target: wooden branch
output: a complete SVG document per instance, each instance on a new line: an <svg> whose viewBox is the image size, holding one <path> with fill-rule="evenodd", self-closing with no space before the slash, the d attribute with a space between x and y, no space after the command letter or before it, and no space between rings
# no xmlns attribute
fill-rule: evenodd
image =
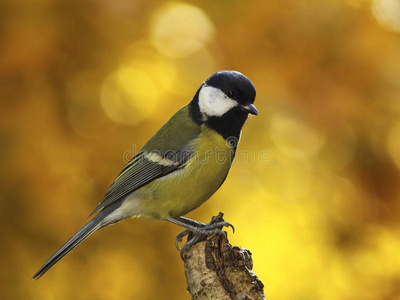
<svg viewBox="0 0 400 300"><path fill-rule="evenodd" d="M188 250L183 252L182 255L188 288L193 300L208 300L212 299L219 300L260 300L265 299L263 288L263 284L252 270L253 264L250 250L242 249L236 246L232 246L228 241L226 235L210 235L204 240L194 245Z"/></svg>

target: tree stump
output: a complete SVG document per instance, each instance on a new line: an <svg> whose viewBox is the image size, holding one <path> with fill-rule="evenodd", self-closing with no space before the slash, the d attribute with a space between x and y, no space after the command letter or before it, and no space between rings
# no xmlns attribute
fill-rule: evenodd
<svg viewBox="0 0 400 300"><path fill-rule="evenodd" d="M219 300L260 300L265 299L263 283L259 280L256 274L252 271L253 263L250 251L229 244L226 235L216 234L208 236L202 241L192 246L189 250L182 252L182 256L188 288L193 300L208 300L212 299Z"/></svg>

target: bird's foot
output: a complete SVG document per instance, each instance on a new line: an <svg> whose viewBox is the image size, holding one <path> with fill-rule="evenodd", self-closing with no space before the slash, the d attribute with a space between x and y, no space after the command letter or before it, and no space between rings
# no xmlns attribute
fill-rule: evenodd
<svg viewBox="0 0 400 300"><path fill-rule="evenodd" d="M176 245L177 249L181 251L181 258L183 253L191 248L195 244L206 239L207 236L212 234L227 235L222 229L224 227L231 227L234 233L234 226L228 222L224 221L222 212L220 212L219 215L212 217L211 221L208 224L200 223L190 220L190 226L186 227L187 229L183 231L176 236ZM185 236L188 236L187 241L182 248L179 247L179 243L182 242Z"/></svg>

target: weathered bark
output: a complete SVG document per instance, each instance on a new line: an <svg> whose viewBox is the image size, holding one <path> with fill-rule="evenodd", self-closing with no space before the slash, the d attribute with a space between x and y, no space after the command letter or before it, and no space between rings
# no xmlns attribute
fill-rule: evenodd
<svg viewBox="0 0 400 300"><path fill-rule="evenodd" d="M204 240L194 245L188 250L183 252L182 255L188 288L193 300L208 300L212 299L221 300L260 300L265 299L263 288L263 284L252 270L253 264L250 251L229 244L226 236L220 235L210 235Z"/></svg>

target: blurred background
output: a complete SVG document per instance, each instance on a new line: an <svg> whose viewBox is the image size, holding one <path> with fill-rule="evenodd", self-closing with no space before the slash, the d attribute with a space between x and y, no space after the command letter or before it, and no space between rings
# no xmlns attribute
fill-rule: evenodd
<svg viewBox="0 0 400 300"><path fill-rule="evenodd" d="M240 147L245 156L239 156L225 184L211 199L188 217L205 222L222 210L236 229L236 234L228 233L231 243L253 251L254 270L263 282L268 299L333 299L400 299L400 2L396 0L297 0L263 1L214 0L177 2L136 0L36 1L2 0L0 4L0 207L0 299L188 299L182 261L174 245L175 236L181 229L169 223L144 219L131 219L99 231L68 255L38 281L29 280L43 262L83 225L125 163L173 113L188 102L202 82L216 70L235 69L247 75L257 87L256 105L261 114L245 124Z"/></svg>

